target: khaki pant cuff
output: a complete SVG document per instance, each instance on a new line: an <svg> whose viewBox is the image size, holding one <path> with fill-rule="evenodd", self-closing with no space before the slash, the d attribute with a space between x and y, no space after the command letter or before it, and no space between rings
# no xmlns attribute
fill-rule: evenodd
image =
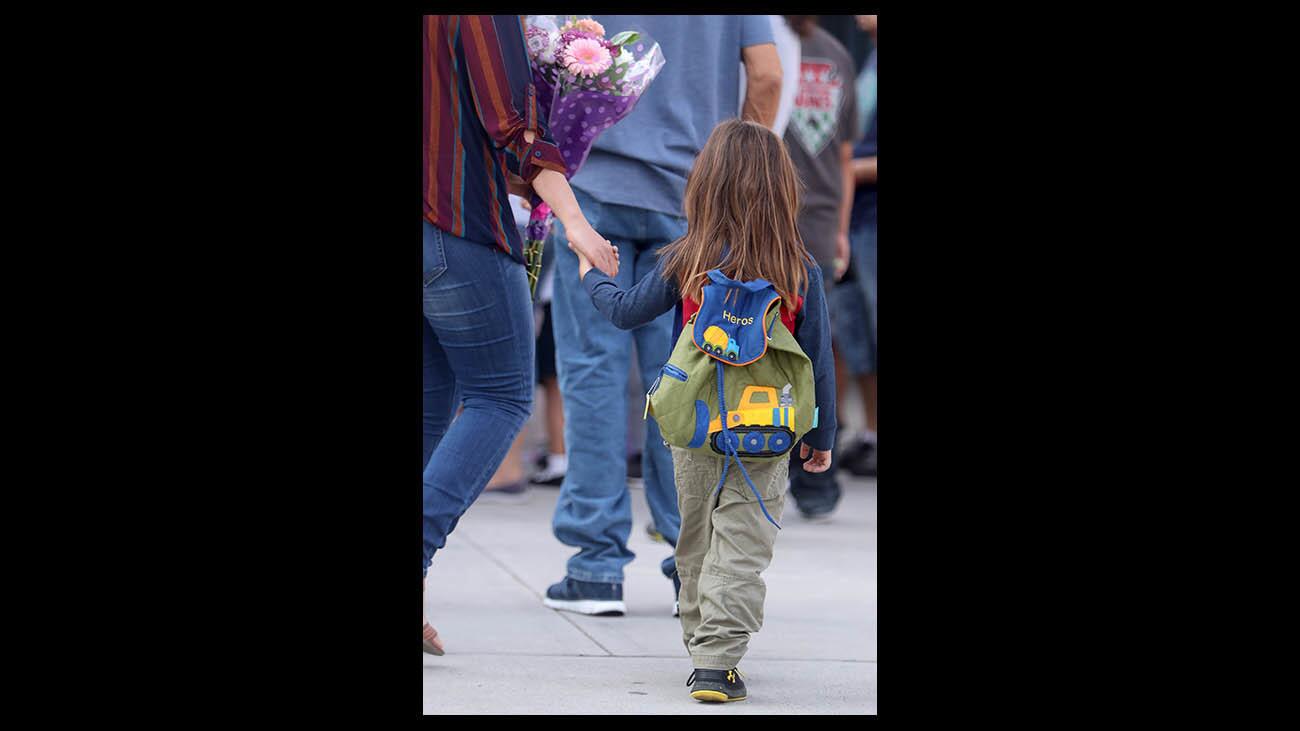
<svg viewBox="0 0 1300 731"><path fill-rule="evenodd" d="M729 670L737 667L741 658L719 655L703 655L691 654L693 666L698 669Z"/></svg>

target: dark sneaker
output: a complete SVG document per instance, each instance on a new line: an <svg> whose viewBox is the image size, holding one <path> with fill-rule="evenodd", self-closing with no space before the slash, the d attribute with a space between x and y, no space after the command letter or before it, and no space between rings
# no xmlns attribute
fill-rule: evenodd
<svg viewBox="0 0 1300 731"><path fill-rule="evenodd" d="M694 686L690 694L693 699L708 702L728 702L746 700L747 692L742 676L737 668L726 670L696 669L692 672L687 682L687 687Z"/></svg>
<svg viewBox="0 0 1300 731"><path fill-rule="evenodd" d="M578 581L567 576L563 581L552 585L548 588L544 604L550 608L591 615L608 616L621 616L626 612L623 598L622 585L618 583L599 583Z"/></svg>
<svg viewBox="0 0 1300 731"><path fill-rule="evenodd" d="M860 450L855 451L853 455L846 457L842 464L851 474L860 477L877 477L877 448L875 443L864 443Z"/></svg>
<svg viewBox="0 0 1300 731"><path fill-rule="evenodd" d="M627 477L634 479L642 479L642 455L638 453L627 458Z"/></svg>
<svg viewBox="0 0 1300 731"><path fill-rule="evenodd" d="M837 450L834 456L839 465L844 466L857 459L869 444L855 437L850 445Z"/></svg>
<svg viewBox="0 0 1300 731"><path fill-rule="evenodd" d="M834 506L815 505L806 507L800 505L799 510L802 517L811 522L824 523L829 521L834 511Z"/></svg>

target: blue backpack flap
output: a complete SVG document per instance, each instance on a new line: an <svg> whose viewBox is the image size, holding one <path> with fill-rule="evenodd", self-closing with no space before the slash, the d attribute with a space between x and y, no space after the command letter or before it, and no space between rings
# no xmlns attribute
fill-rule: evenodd
<svg viewBox="0 0 1300 731"><path fill-rule="evenodd" d="M704 287L703 298L692 335L695 345L712 358L728 365L746 366L760 359L766 353L768 338L765 328L764 316L781 300L773 285L762 279L742 282L728 278L719 269L706 272L712 282Z"/></svg>

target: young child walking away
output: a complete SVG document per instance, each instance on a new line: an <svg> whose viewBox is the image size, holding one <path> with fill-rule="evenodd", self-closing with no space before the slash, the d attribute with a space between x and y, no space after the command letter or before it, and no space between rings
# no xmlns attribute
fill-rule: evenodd
<svg viewBox="0 0 1300 731"><path fill-rule="evenodd" d="M684 196L687 235L664 248L653 272L628 289L636 274L627 267L615 279L604 275L580 255L579 274L596 308L619 328L632 329L675 307L674 352L647 396L647 404L672 452L681 521L676 557L682 637L695 668L686 682L692 697L702 701L739 701L748 696L738 665L752 636L762 625L766 586L760 574L769 565L785 502L790 454L797 445L809 473L828 469L836 432L834 368L821 270L798 235L799 179L782 141L759 123L729 120L717 125L695 162Z"/></svg>

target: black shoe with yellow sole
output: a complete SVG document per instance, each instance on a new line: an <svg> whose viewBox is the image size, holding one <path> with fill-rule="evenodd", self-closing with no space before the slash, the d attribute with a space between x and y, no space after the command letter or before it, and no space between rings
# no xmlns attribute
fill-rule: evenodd
<svg viewBox="0 0 1300 731"><path fill-rule="evenodd" d="M700 669L696 668L687 680L687 686L694 686L690 694L693 699L708 702L728 702L746 700L747 693L743 678L738 669L724 670Z"/></svg>

